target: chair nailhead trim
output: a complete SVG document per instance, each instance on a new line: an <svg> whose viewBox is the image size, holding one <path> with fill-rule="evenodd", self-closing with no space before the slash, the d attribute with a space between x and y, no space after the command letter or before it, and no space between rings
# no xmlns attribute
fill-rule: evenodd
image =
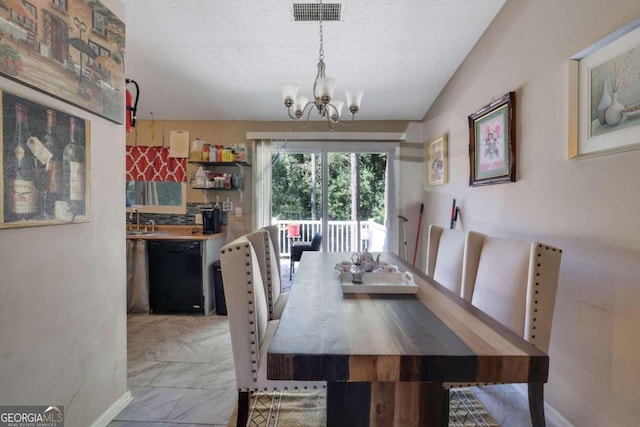
<svg viewBox="0 0 640 427"><path fill-rule="evenodd" d="M538 243L537 247L538 249L537 254L537 258L540 259L543 257L543 250L555 252L562 253L562 250L551 246L545 245ZM537 297L539 294L538 288L544 284L540 282L539 279L541 275L540 269L542 268L542 262L538 261L536 264L536 268L535 275L538 279L535 284L536 289L534 293ZM534 332L536 329L537 316L532 318L531 329L531 340L535 345L536 336ZM538 314L538 308L537 306L539 302L537 298L534 301L534 307L533 312Z"/></svg>

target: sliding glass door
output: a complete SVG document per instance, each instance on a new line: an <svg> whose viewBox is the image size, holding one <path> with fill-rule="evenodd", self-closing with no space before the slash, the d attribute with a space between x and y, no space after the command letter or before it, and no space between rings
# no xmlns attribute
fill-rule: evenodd
<svg viewBox="0 0 640 427"><path fill-rule="evenodd" d="M272 224L279 224L280 228L281 253L288 254L290 246L294 241L311 241L315 233L324 234L322 225L323 211L322 173L323 167L322 156L318 153L293 153L279 152L272 155L271 189Z"/></svg>
<svg viewBox="0 0 640 427"><path fill-rule="evenodd" d="M316 232L323 235L322 248L327 251L354 252L367 248L371 251L386 251L387 232L385 221L388 216L387 191L389 154L384 152L321 150L278 149L272 152L271 196L272 214L272 223L280 224L281 234L281 251L284 256L288 254L290 244L296 240L310 240Z"/></svg>

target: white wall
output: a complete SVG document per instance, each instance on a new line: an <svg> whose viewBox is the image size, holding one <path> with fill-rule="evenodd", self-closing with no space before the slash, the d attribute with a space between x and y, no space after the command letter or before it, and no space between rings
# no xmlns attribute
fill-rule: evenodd
<svg viewBox="0 0 640 427"><path fill-rule="evenodd" d="M563 248L563 255L551 343L549 384L545 387L546 400L575 426L611 426L636 425L640 416L640 295L640 235L638 223L640 204L637 188L640 178L640 150L577 161L567 161L568 109L568 61L570 57L627 23L640 17L640 3L636 0L564 0L510 0L469 55L426 116L423 125L424 140L448 131L450 152L450 182L422 193L426 211L425 222L447 226L453 196L462 210L461 227L510 238L541 241ZM469 188L468 126L467 115L510 91L516 91L517 183Z"/></svg>
<svg viewBox="0 0 640 427"><path fill-rule="evenodd" d="M89 426L126 393L126 330L125 239L122 218L124 214L124 127L111 122L0 77L0 88L15 94L89 120L91 124L91 204L92 218L90 223L58 226L0 230L0 404L5 405L65 405L67 427ZM103 2L123 20L124 10L119 0Z"/></svg>
<svg viewBox="0 0 640 427"><path fill-rule="evenodd" d="M403 258L405 257L405 235L406 237L406 258L411 263L416 256L416 266L421 267L423 263L420 256L421 244L422 239L418 236L418 230L420 207L422 203L422 190L424 183L423 175L424 163L424 150L422 128L422 123L410 122L406 131L406 141L400 144L400 153L399 158L400 162L399 187L399 214L407 219L406 223L399 218L391 218L391 222L397 222L398 249L397 253ZM425 235L424 221L421 227L421 236ZM416 255L416 241L418 245L418 252ZM403 230L403 222L407 231Z"/></svg>

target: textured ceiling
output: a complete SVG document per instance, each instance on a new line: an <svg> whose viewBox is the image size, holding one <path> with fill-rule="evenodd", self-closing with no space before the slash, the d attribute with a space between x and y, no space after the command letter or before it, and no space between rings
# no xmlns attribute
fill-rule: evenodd
<svg viewBox="0 0 640 427"><path fill-rule="evenodd" d="M123 0L126 16L126 77L137 81L141 89L137 118L208 120L288 120L281 97L280 83L292 81L300 84L300 95L310 97L317 67L319 39L317 22L294 22L292 16L293 2L284 0ZM344 100L344 90L361 88L365 93L358 119L363 120L421 120L439 93L502 6L505 0L342 0L342 22L324 22L324 49L327 75L337 80L335 98Z"/></svg>

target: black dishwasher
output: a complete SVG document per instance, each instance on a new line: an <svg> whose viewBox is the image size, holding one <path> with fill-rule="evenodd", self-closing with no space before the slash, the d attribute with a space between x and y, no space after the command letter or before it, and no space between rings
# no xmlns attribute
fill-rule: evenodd
<svg viewBox="0 0 640 427"><path fill-rule="evenodd" d="M149 289L150 309L152 313L204 313L202 263L202 241L158 240L149 240L148 245Z"/></svg>

